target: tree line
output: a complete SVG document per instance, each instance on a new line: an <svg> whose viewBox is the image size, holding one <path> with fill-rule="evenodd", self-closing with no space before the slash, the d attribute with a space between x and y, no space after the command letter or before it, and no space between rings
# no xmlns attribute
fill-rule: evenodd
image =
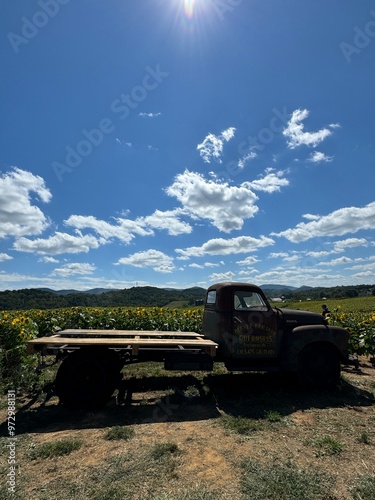
<svg viewBox="0 0 375 500"><path fill-rule="evenodd" d="M102 293L94 293L76 292L65 294L60 294L38 289L7 290L0 293L0 310L52 309L77 306L92 307L154 306L161 307L165 306L173 301L186 301L188 305L195 305L195 300L204 298L205 293L205 289L197 287L184 290L168 290L148 286L144 287L135 287L128 289L109 291Z"/></svg>
<svg viewBox="0 0 375 500"><path fill-rule="evenodd" d="M133 287L128 289L108 291L97 293L76 292L68 293L60 293L38 289L7 290L0 293L0 310L50 309L79 306L88 307L99 307L150 306L163 307L174 301L182 301L191 306L202 303L206 290L200 287L195 287L183 290L171 290L148 286L143 287ZM282 297L287 300L303 300L310 299L314 300L336 298L354 297L375 295L375 285L355 285L353 286L320 287L312 288L304 287L295 290L287 289L274 289L268 288L264 291L268 297Z"/></svg>

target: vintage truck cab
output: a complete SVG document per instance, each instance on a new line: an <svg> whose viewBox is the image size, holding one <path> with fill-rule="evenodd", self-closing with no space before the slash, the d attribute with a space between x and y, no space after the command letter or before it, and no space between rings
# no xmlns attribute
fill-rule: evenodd
<svg viewBox="0 0 375 500"><path fill-rule="evenodd" d="M203 322L203 335L218 344L216 359L224 362L229 371L280 371L297 372L304 383L315 388L334 387L340 380L340 363L348 361L348 332L341 328L329 326L327 321L322 315L306 311L275 308L271 307L263 291L255 285L238 282L216 283L207 289L205 300Z"/></svg>

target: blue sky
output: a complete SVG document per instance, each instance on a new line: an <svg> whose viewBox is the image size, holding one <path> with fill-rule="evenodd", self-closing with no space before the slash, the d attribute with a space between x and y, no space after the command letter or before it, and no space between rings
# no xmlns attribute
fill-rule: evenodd
<svg viewBox="0 0 375 500"><path fill-rule="evenodd" d="M0 23L2 74L1 80L0 183L0 290L45 287L57 289L126 288L136 285L179 287L206 286L218 281L231 280L292 285L328 286L375 283L374 101L375 7L372 1L242 0L107 0L21 0L4 4Z"/></svg>

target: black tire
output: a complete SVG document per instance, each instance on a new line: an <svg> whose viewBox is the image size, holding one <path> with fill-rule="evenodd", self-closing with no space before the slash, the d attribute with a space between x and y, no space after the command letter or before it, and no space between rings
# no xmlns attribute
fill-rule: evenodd
<svg viewBox="0 0 375 500"><path fill-rule="evenodd" d="M103 406L108 400L113 393L119 378L120 367L118 359L115 355L104 351L100 352L96 350L80 350L70 354L63 361L58 370L55 382L55 391L59 398L61 403L69 407L90 408Z"/></svg>
<svg viewBox="0 0 375 500"><path fill-rule="evenodd" d="M299 363L299 375L302 383L307 387L314 390L332 390L336 388L340 381L340 373L341 369L339 355L332 346L320 343L307 345L300 354Z"/></svg>

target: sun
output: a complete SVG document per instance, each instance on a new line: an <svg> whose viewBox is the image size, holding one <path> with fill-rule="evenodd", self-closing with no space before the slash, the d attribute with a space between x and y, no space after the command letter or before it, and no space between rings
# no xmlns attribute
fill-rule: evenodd
<svg viewBox="0 0 375 500"><path fill-rule="evenodd" d="M172 19L174 30L181 32L182 35L187 34L197 42L197 41L206 36L211 30L215 16L212 16L212 9L216 0L158 0L169 7L166 9L167 15L167 19Z"/></svg>
<svg viewBox="0 0 375 500"><path fill-rule="evenodd" d="M207 7L207 0L184 0L180 1L180 5L182 2L182 9L186 18L191 19L196 16L199 16Z"/></svg>
<svg viewBox="0 0 375 500"><path fill-rule="evenodd" d="M198 0L183 0L184 8L185 15L189 18L192 18L194 13L194 8L197 1Z"/></svg>

